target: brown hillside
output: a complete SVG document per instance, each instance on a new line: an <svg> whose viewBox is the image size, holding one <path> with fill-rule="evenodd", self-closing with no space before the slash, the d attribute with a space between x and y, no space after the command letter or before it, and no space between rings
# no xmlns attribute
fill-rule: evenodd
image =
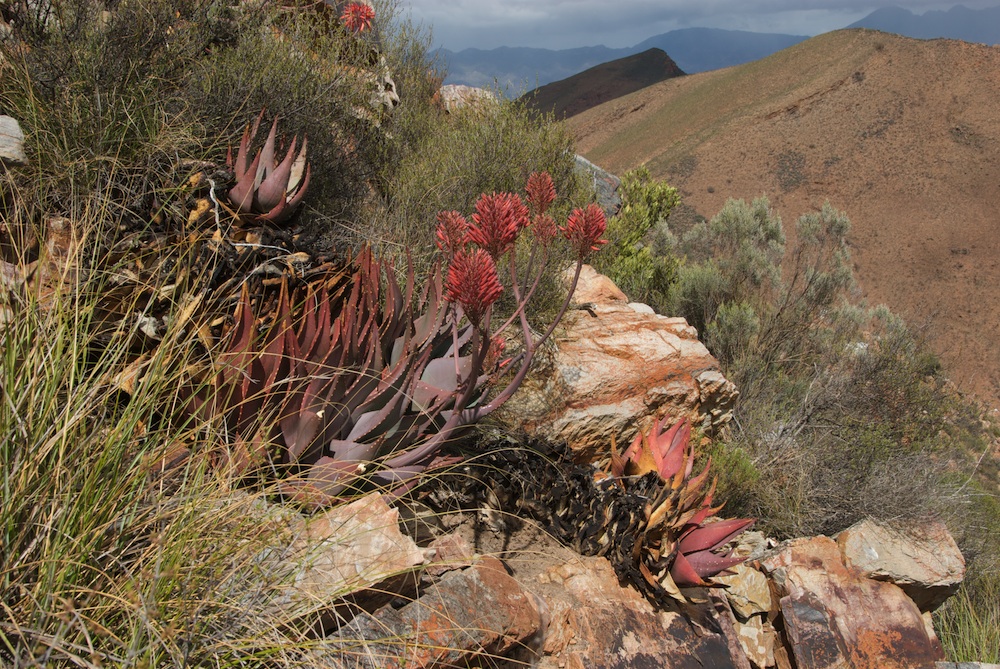
<svg viewBox="0 0 1000 669"><path fill-rule="evenodd" d="M556 118L567 118L591 108L668 79L685 75L684 73L665 52L656 47L638 54L599 65L565 79L542 86L525 94L522 98L529 106L546 113L554 111Z"/></svg>
<svg viewBox="0 0 1000 669"><path fill-rule="evenodd" d="M847 212L853 222L853 257L862 295L871 303L885 303L913 323L928 326L931 344L960 388L974 392L1000 406L1000 144L1000 48L947 40L920 41L872 31L852 30L825 34L751 64L665 81L569 119L582 154L603 167L619 173L646 162L652 173L680 187L686 204L710 218L729 197L749 199L766 193L787 224L826 201Z"/></svg>

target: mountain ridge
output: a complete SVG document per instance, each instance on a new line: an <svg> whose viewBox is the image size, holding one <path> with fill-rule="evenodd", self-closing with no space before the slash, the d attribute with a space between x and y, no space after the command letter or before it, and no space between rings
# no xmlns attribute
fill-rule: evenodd
<svg viewBox="0 0 1000 669"><path fill-rule="evenodd" d="M1000 325L1000 235L996 235L995 203L1000 201L1000 119L995 112L995 91L1000 89L1000 48L952 40L922 41L874 31L851 29L824 34L757 61L740 66L670 79L593 108L566 120L582 156L617 174L644 164L656 176L680 188L690 217L711 218L729 197L751 199L765 194L787 223L827 202L846 212L853 224L850 240L860 293L871 304L885 303L917 327L926 327L928 341L959 388L1000 406L1000 353L992 341Z"/></svg>

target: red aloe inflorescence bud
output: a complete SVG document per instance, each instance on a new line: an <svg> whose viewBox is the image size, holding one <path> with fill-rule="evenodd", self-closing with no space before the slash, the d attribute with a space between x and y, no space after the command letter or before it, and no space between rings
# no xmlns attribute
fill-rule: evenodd
<svg viewBox="0 0 1000 669"><path fill-rule="evenodd" d="M497 261L512 248L517 237L529 222L527 207L518 195L511 193L494 193L490 195L482 195L475 204L476 212L472 216L474 222L468 231L468 240L485 250Z"/></svg>
<svg viewBox="0 0 1000 669"><path fill-rule="evenodd" d="M458 211L441 211L437 217L437 228L436 232L437 246L440 250L447 254L449 258L465 248L468 242L467 236L469 229L469 225L464 217Z"/></svg>
<svg viewBox="0 0 1000 669"><path fill-rule="evenodd" d="M561 228L565 236L576 251L579 258L584 258L608 241L601 238L605 231L607 226L605 214L599 205L592 203L584 209L575 209L568 218L566 226Z"/></svg>
<svg viewBox="0 0 1000 669"><path fill-rule="evenodd" d="M345 8L341 16L341 20L347 29L355 33L359 33L371 28L375 15L374 8L363 2L351 2Z"/></svg>
<svg viewBox="0 0 1000 669"><path fill-rule="evenodd" d="M548 214L537 214L532 220L531 229L535 238L543 248L547 248L558 235L558 227L553 217Z"/></svg>
<svg viewBox="0 0 1000 669"><path fill-rule="evenodd" d="M535 172L530 175L525 188L528 198L528 202L531 207L533 212L537 215L545 214L549 206L555 199L556 195L553 181L549 172Z"/></svg>
<svg viewBox="0 0 1000 669"><path fill-rule="evenodd" d="M482 249L476 249L470 252L460 251L453 257L449 267L445 289L445 296L448 301L460 303L469 321L478 327L483 327L482 320L488 309L499 297L503 289L498 277L495 262L488 252Z"/></svg>

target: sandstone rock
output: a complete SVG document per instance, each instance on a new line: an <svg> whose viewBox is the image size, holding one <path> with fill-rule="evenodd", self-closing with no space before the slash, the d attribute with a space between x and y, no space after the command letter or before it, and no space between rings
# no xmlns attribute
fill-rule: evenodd
<svg viewBox="0 0 1000 669"><path fill-rule="evenodd" d="M737 638L746 656L754 666L759 668L774 667L776 663L774 655L776 640L776 633L769 623L761 616L753 616L745 622L736 621L734 625Z"/></svg>
<svg viewBox="0 0 1000 669"><path fill-rule="evenodd" d="M792 540L759 562L762 570L770 576L776 588L787 634L798 669L823 669L837 667L851 667L857 669L934 669L935 660L944 659L941 645L927 630L919 610L900 588L890 583L872 580L844 565L837 543L826 537Z"/></svg>
<svg viewBox="0 0 1000 669"><path fill-rule="evenodd" d="M300 518L289 527L293 540L286 546L275 547L261 558L262 567L278 585L268 608L275 619L289 621L305 618L329 622L334 608L348 597L368 608L373 608L392 595L411 591L415 584L413 569L425 562L424 554L411 539L399 531L397 510L388 506L380 494L372 494L351 503L333 508L310 518ZM366 597L371 598L369 604L361 601Z"/></svg>
<svg viewBox="0 0 1000 669"><path fill-rule="evenodd" d="M589 269L582 275L576 298L588 308L571 310L564 317L551 350L539 357L531 374L504 412L512 426L552 441L566 441L581 459L595 459L607 454L613 436L620 444L629 441L637 431L665 414L673 419L686 418L710 428L727 422L737 389L720 373L718 362L697 338L696 333L683 319L636 312L606 278Z"/></svg>
<svg viewBox="0 0 1000 669"><path fill-rule="evenodd" d="M539 591L548 603L550 617L543 647L544 655L537 665L537 669L564 669L571 667L594 669L624 669L630 667L680 668L698 666L724 668L736 668L725 638L715 631L694 624L677 611L656 611L635 589L621 587L610 563L604 557L573 558L539 575Z"/></svg>
<svg viewBox="0 0 1000 669"><path fill-rule="evenodd" d="M731 574L722 573L712 579L726 586L725 594L734 612L741 621L745 621L757 614L765 614L771 611L773 606L770 588L766 577L758 570L744 563L728 569Z"/></svg>
<svg viewBox="0 0 1000 669"><path fill-rule="evenodd" d="M326 653L340 663L333 666L421 669L435 667L465 666L474 657L480 655L511 657L518 646L525 646L541 629L544 604L508 575L501 562L488 556L469 569L448 573L436 584L424 590L419 598L398 609L386 605L371 615L363 614L346 625L334 636L327 639Z"/></svg>
<svg viewBox="0 0 1000 669"><path fill-rule="evenodd" d="M27 159L24 150L24 136L17 120L9 116L0 115L0 164L11 165L20 165L25 163Z"/></svg>
<svg viewBox="0 0 1000 669"><path fill-rule="evenodd" d="M836 538L846 564L871 578L894 583L903 589L922 611L933 611L957 590L965 574L965 561L957 545L945 526L935 521L907 531L900 531L866 519L840 533Z"/></svg>
<svg viewBox="0 0 1000 669"><path fill-rule="evenodd" d="M424 571L428 574L436 577L453 570L466 568L472 565L474 558L474 550L467 540L457 533L452 533L433 540L424 551L427 565Z"/></svg>

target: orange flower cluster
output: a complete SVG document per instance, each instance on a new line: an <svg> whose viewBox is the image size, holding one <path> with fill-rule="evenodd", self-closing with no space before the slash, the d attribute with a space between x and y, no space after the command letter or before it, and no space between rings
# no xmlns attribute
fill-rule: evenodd
<svg viewBox="0 0 1000 669"><path fill-rule="evenodd" d="M568 217L566 226L560 228L572 246L577 252L579 258L585 258L590 252L598 250L600 246L606 243L607 239L601 239L607 227L606 220L603 210L597 204L591 203L585 210L577 209Z"/></svg>
<svg viewBox="0 0 1000 669"><path fill-rule="evenodd" d="M345 8L341 16L341 20L347 29L355 33L359 33L371 28L375 15L374 9L369 5L363 2L351 2Z"/></svg>
<svg viewBox="0 0 1000 669"><path fill-rule="evenodd" d="M445 296L448 301L460 304L469 322L478 327L482 326L483 319L488 309L499 297L503 290L497 272L495 262L488 252L482 249L475 249L470 252L460 249L451 259L445 286Z"/></svg>

